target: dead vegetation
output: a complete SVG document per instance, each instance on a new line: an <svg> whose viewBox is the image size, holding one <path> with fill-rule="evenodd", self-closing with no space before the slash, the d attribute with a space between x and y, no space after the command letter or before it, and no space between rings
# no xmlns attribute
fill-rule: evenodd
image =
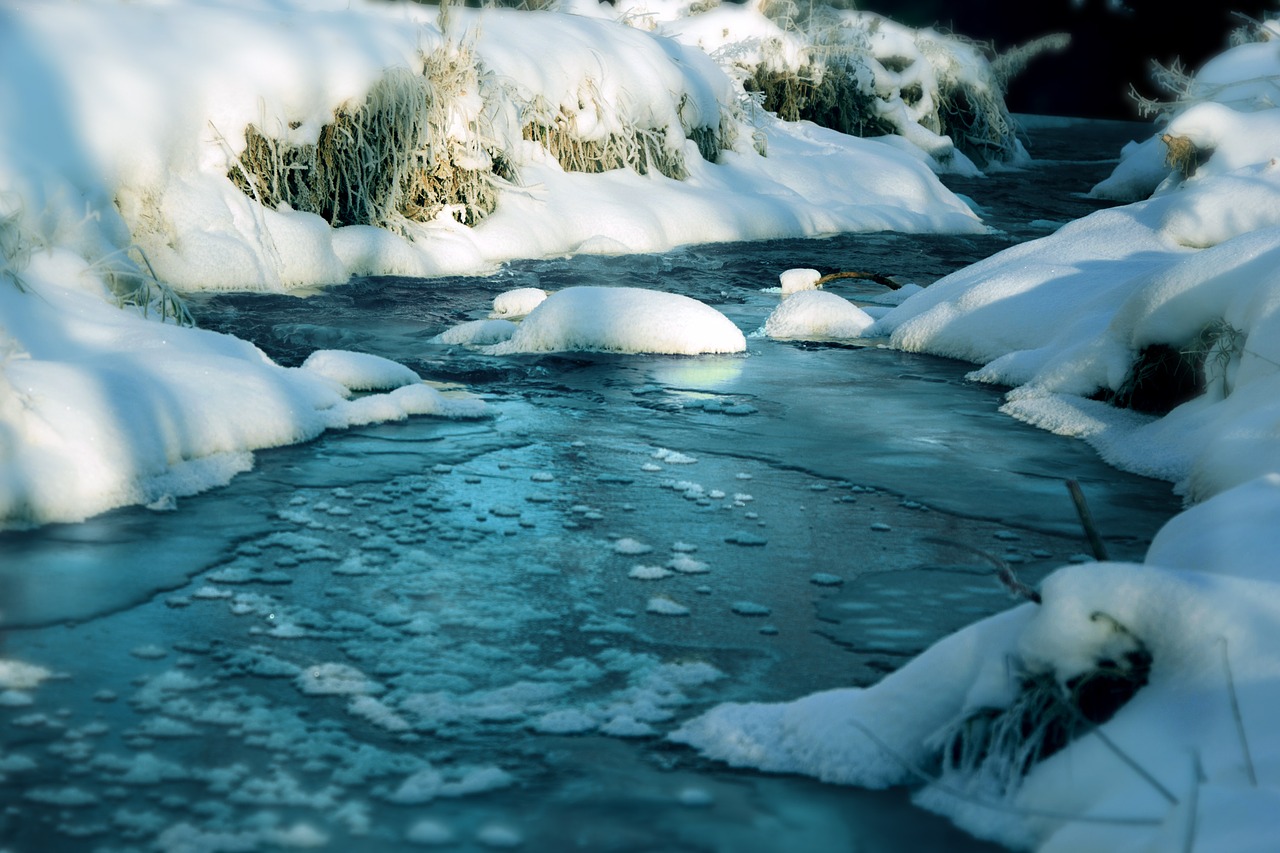
<svg viewBox="0 0 1280 853"><path fill-rule="evenodd" d="M1241 357L1245 341L1245 334L1222 319L1208 324L1190 340L1179 346L1163 343L1147 345L1138 352L1126 378L1117 389L1102 389L1094 397L1119 407L1147 413L1163 415L1185 402L1211 389L1225 397L1231 393L1231 365Z"/></svg>
<svg viewBox="0 0 1280 853"><path fill-rule="evenodd" d="M454 104L462 96L479 91L481 73L470 50L452 44L423 57L422 73L393 68L373 87L363 102L340 107L314 143L297 144L251 125L245 132L245 148L227 175L244 193L269 208L282 206L318 214L333 226L364 224L404 233L406 222L426 222L444 213L461 223L473 225L495 209L498 183L514 176L485 127L457 114ZM466 129L461 137L456 133L459 125Z"/></svg>
<svg viewBox="0 0 1280 853"><path fill-rule="evenodd" d="M909 135L906 124L914 122L937 137L950 137L955 147L980 165L1014 159L1021 153L1016 127L1002 100L1009 82L1040 54L1063 49L1070 42L1066 35L1047 36L998 55L992 46L930 31L917 31L911 56L897 55L875 47L874 36L884 24L877 16L847 17L827 5L803 9L791 0L776 0L764 10L781 27L807 44L807 61L797 69L780 60L779 51L767 51L761 63L745 69L744 87L759 94L762 106L787 121L807 120L853 136Z"/></svg>

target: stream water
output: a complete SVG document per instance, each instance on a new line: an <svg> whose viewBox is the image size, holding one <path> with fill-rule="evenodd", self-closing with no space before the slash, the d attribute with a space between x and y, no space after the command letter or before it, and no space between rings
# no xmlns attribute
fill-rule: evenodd
<svg viewBox="0 0 1280 853"><path fill-rule="evenodd" d="M1108 158L1141 129L1117 123L1045 122L1029 130L1036 167L948 183L977 202L997 232L979 237L873 235L692 247L660 255L517 262L486 278L364 279L305 298L240 294L193 299L200 325L244 336L287 365L317 348L350 348L398 359L434 381L459 383L488 400L494 417L469 423L421 419L327 435L309 444L257 454L257 467L221 490L179 501L175 512L122 509L84 523L0 535L0 658L42 666L58 674L29 693L0 693L0 848L6 851L322 849L389 850L448 843L459 849L706 851L984 850L988 847L911 806L907 791L870 792L722 767L662 739L679 722L720 701L782 701L827 688L871 683L951 631L1013 603L976 550L1003 557L1029 582L1087 552L1063 480L1080 480L1114 559L1141 559L1152 534L1179 508L1167 485L1108 469L1083 444L1030 429L998 413L1002 391L966 382L967 365L870 346L797 345L750 337L747 356L688 358L586 355L494 358L428 341L453 323L486 315L493 295L513 287L611 283L680 292L713 304L750 333L773 309L778 272L794 266L882 271L922 284L1098 207L1079 195L1109 170ZM876 300L878 286L836 282L832 289L852 299Z"/></svg>

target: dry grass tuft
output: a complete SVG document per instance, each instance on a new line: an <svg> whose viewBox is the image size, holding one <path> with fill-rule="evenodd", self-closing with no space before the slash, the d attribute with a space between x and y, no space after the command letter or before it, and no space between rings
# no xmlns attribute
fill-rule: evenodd
<svg viewBox="0 0 1280 853"><path fill-rule="evenodd" d="M253 125L245 130L246 148L227 175L242 191L267 207L286 206L320 215L334 226L365 224L404 233L406 222L426 222L445 212L463 224L473 225L496 208L498 181L513 177L509 166L498 153L489 133L475 121L464 121L466 137L454 135L458 117L454 104L462 97L479 91L481 72L470 49L452 44L423 57L424 67L420 75L406 69L391 69L371 90L363 103L340 108L314 144L297 144L269 136Z"/></svg>

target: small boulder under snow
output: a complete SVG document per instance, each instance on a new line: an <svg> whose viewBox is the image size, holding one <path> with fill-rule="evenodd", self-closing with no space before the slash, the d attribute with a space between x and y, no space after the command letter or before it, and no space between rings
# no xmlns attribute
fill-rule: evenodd
<svg viewBox="0 0 1280 853"><path fill-rule="evenodd" d="M389 390L421 382L420 377L411 369L397 362L376 355L339 350L319 350L311 354L302 365L302 369L321 375L338 383L350 391L374 391Z"/></svg>
<svg viewBox="0 0 1280 853"><path fill-rule="evenodd" d="M521 323L511 339L492 348L494 354L553 352L607 352L692 355L708 353L735 353L745 350L745 338L733 323L716 309L683 295L630 287L581 286L558 291L547 298Z"/></svg>
<svg viewBox="0 0 1280 853"><path fill-rule="evenodd" d="M875 321L868 313L838 295L824 291L809 290L794 293L784 299L768 318L762 330L764 335L774 338L798 340L843 339L859 337Z"/></svg>
<svg viewBox="0 0 1280 853"><path fill-rule="evenodd" d="M817 270L806 268L796 268L784 271L779 277L783 296L802 291L817 289L821 274Z"/></svg>
<svg viewBox="0 0 1280 853"><path fill-rule="evenodd" d="M504 292L494 298L491 318L511 320L526 316L530 313L548 297L548 292L538 288L519 288Z"/></svg>
<svg viewBox="0 0 1280 853"><path fill-rule="evenodd" d="M517 328L516 324L507 319L486 319L467 322L454 326L431 339L439 343L451 345L478 346L493 345L509 340Z"/></svg>

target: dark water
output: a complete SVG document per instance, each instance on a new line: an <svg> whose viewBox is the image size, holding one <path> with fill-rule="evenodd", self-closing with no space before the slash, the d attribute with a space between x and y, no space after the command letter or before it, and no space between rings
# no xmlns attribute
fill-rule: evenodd
<svg viewBox="0 0 1280 853"><path fill-rule="evenodd" d="M1000 390L965 382L966 365L878 348L785 344L753 337L745 357L572 356L496 358L428 342L448 325L486 315L493 296L512 287L620 284L680 292L716 305L747 333L760 326L778 298L767 289L787 267L876 270L922 284L1097 207L1081 196L1134 128L1096 124L1033 131L1037 168L951 183L981 206L998 232L977 237L874 235L692 247L660 255L518 262L487 278L359 280L309 298L233 295L194 300L201 325L237 332L286 365L321 347L369 351L407 363L430 380L461 383L490 402L493 418L472 422L411 421L328 435L307 445L258 454L256 470L167 514L125 509L82 524L2 536L0 657L42 666L58 675L21 694L0 692L0 850L402 849L450 836L454 849L807 851L988 849L910 804L907 791L868 792L720 767L662 740L665 732L717 701L781 701L830 687L871 683L950 631L1012 603L976 550L1005 558L1031 583L1086 550L1062 481L1080 479L1115 558L1140 559L1153 532L1178 508L1167 485L1109 470L1084 445L1027 428L998 413ZM877 298L875 285L835 286L849 298Z"/></svg>

